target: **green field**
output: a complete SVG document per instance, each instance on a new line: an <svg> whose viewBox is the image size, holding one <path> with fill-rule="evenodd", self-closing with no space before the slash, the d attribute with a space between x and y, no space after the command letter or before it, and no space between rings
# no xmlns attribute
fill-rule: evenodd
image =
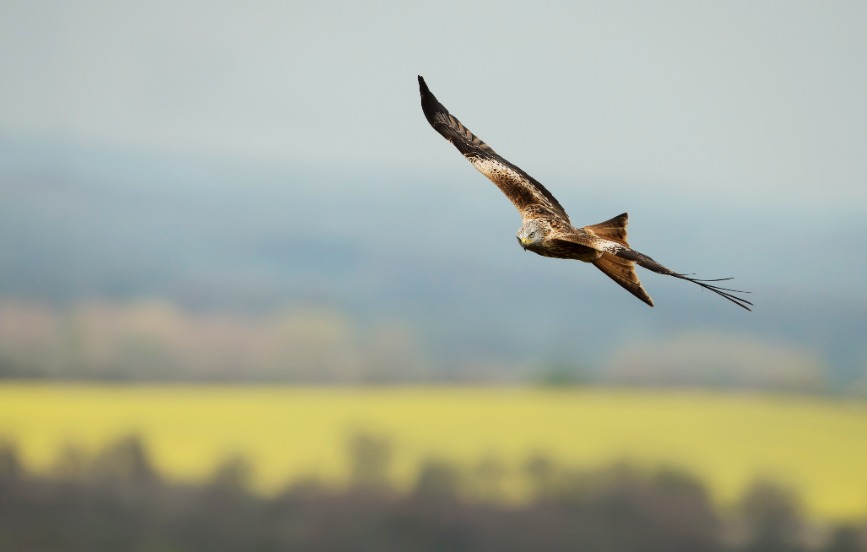
<svg viewBox="0 0 867 552"><path fill-rule="evenodd" d="M810 514L828 518L847 518L867 514L867 403L805 398L718 394L702 392L598 390L548 390L517 388L315 388L227 386L133 386L38 384L0 384L0 435L17 444L27 465L33 470L49 471L61 445L72 443L90 452L123 435L136 432L143 437L159 469L171 477L198 480L208 477L220 461L232 453L244 453L254 464L257 489L274 492L290 480L312 475L338 484L347 477L346 438L355 430L365 430L390 437L395 445L392 478L398 486L411 482L422 459L435 456L468 467L491 455L500 457L512 474L509 493L518 498L526 490L520 468L532 454L543 453L566 465L589 468L624 459L648 466L671 465L685 469L703 479L721 504L731 503L755 477L770 477L794 487L801 495Z"/></svg>

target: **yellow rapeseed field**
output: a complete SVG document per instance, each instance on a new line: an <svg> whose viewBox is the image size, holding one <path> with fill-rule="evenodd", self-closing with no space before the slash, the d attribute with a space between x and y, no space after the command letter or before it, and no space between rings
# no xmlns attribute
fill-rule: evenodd
<svg viewBox="0 0 867 552"><path fill-rule="evenodd" d="M645 466L670 465L681 467L703 479L723 506L732 502L755 477L769 477L790 485L800 493L810 514L828 518L848 518L867 514L867 403L798 397L720 394L694 391L644 391L589 389L552 390L521 388L431 387L329 388L262 386L152 386L45 384L0 384L0 437L16 442L27 465L34 470L50 470L60 447L71 443L90 452L123 435L137 433L144 438L158 468L167 476L196 480L206 479L221 460L237 452L249 457L255 467L257 489L274 492L293 479L310 475L339 484L347 477L346 438L357 429L390 437L395 447L391 477L397 486L410 484L422 459L436 457L469 467L488 457L498 456L514 475L532 454L544 453L564 465L589 468L624 459ZM521 483L515 474L511 495L521 495Z"/></svg>

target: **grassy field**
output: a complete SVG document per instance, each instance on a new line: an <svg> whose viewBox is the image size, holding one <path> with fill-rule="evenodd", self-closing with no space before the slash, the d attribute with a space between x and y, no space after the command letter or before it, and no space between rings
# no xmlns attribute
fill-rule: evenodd
<svg viewBox="0 0 867 552"><path fill-rule="evenodd" d="M515 388L324 388L224 386L132 386L37 384L4 384L0 386L0 435L18 444L26 464L35 470L49 470L60 446L71 442L91 452L119 436L133 432L143 436L160 470L176 478L199 479L208 477L218 462L231 453L243 453L255 464L256 486L264 492L277 490L289 480L310 474L339 484L347 475L346 440L353 430L363 430L391 437L395 446L392 477L398 486L413 480L420 460L436 456L468 467L491 455L498 456L515 475L533 453L544 453L566 465L592 467L624 459L648 466L666 464L684 468L705 481L721 504L730 503L755 477L766 476L793 486L801 495L810 514L830 518L845 518L867 514L867 403L837 402L823 399L663 391L587 390L546 390ZM511 493L517 496L523 491L518 476L513 477Z"/></svg>

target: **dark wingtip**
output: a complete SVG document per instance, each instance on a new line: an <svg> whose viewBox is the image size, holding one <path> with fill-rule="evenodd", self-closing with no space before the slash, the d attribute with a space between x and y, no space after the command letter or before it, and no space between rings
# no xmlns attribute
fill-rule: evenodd
<svg viewBox="0 0 867 552"><path fill-rule="evenodd" d="M436 113L447 113L447 111L437 100L428 87L424 79L421 75L418 75L419 89L420 87L421 104L423 111L428 121L433 125L433 118Z"/></svg>
<svg viewBox="0 0 867 552"><path fill-rule="evenodd" d="M707 282L717 282L731 280L732 278L703 279L693 278L683 274L673 274L674 276L694 283L721 296L744 309L751 312L754 305L753 303L735 294L749 294L749 291L739 290L712 285Z"/></svg>

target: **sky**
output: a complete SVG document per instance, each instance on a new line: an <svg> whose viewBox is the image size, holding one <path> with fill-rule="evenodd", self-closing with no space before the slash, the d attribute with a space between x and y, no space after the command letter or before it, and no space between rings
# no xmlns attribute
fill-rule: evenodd
<svg viewBox="0 0 867 552"><path fill-rule="evenodd" d="M4 214L7 256L39 274L36 253L60 255L54 277L62 280L79 264L120 266L118 274L140 274L154 232L169 236L153 248L172 252L144 269L167 274L210 250L224 264L202 264L197 273L218 281L261 270L281 285L306 262L340 275L331 258L356 258L373 268L382 296L401 303L394 278L401 273L419 289L450 296L457 315L467 316L457 290L479 300L468 280L508 270L516 283L548 275L570 293L562 306L538 301L539 316L567 321L584 306L576 285L598 281L627 304L634 300L596 274L586 275L520 253L512 237L521 220L505 199L426 123L419 105L417 75L423 75L438 99L496 151L548 186L579 226L630 212L630 243L675 269L736 278L736 287L752 291L758 307L746 326L715 310L669 311L687 330L695 319L751 334L782 335L795 346L808 334L813 348L827 347L852 320L863 320L867 195L867 3L772 1L394 2L0 1L0 210ZM639 315L646 332L659 332L663 308L684 292L681 284L642 275L661 307ZM485 291L503 313L524 309L520 285L510 296L503 287ZM351 270L326 293L349 295L361 276ZM66 189L31 190L42 177L72 184ZM43 248L16 245L15 232L29 232ZM429 312L401 304L401 317L429 319ZM141 259L117 258L129 243L137 243ZM156 190L149 208L142 205L141 183ZM268 268L255 264L255 254L269 243ZM240 240L244 256L221 256ZM245 167L236 173L222 170L214 160ZM847 356L863 366L863 348ZM107 227L116 239L100 248ZM297 290L324 285L318 276ZM53 163L66 175L41 170ZM401 236L382 240L396 226ZM618 319L618 302L607 315Z"/></svg>
<svg viewBox="0 0 867 552"><path fill-rule="evenodd" d="M747 204L864 213L867 202L867 4L860 2L678 2L295 2L115 1L42 2L3 0L0 4L0 137L6 140L35 140L101 147L351 170L438 173L477 178L425 123L419 108L416 75L421 73L442 102L496 150L575 204L589 186L619 194L670 194L673 201L731 206Z"/></svg>

